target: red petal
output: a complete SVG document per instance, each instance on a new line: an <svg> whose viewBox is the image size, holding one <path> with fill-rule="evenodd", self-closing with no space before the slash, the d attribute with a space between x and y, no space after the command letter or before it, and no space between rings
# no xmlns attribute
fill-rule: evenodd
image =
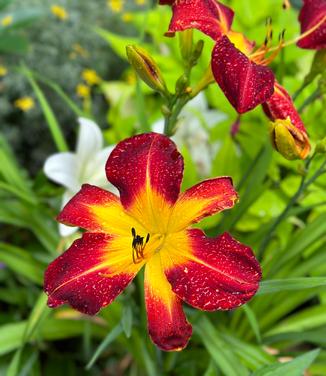
<svg viewBox="0 0 326 376"><path fill-rule="evenodd" d="M290 118L292 124L301 131L306 133L305 127L293 103L292 99L284 87L283 87L277 82L275 82L274 87L274 92L272 96L263 104L264 111L269 118L273 121Z"/></svg>
<svg viewBox="0 0 326 376"><path fill-rule="evenodd" d="M139 224L136 220L127 214L121 204L119 198L112 193L98 187L87 184L84 184L81 189L65 206L57 218L58 221L67 225L77 226L94 232L103 232L113 234L126 235L130 236L131 227L137 228L140 233L146 232Z"/></svg>
<svg viewBox="0 0 326 376"><path fill-rule="evenodd" d="M201 230L193 229L186 232L181 232L172 239L166 249L168 256L172 260L165 272L174 292L187 303L202 310L227 310L235 308L247 302L257 291L261 277L261 270L259 264L250 248L238 242L226 233L216 238L207 238Z"/></svg>
<svg viewBox="0 0 326 376"><path fill-rule="evenodd" d="M85 233L81 239L75 241L70 248L50 264L45 273L44 291L48 294L48 306L55 307L67 302L74 308L84 313L94 315L103 307L111 303L126 287L132 280L142 264L133 265L131 255L126 254L126 243L112 237L106 234L98 233Z"/></svg>
<svg viewBox="0 0 326 376"><path fill-rule="evenodd" d="M238 50L225 35L218 40L213 50L212 57L212 71L215 79L226 96L238 113L243 113L248 111L263 103L273 94L274 86L274 75L270 68L264 66L258 65L250 60L247 56Z"/></svg>
<svg viewBox="0 0 326 376"><path fill-rule="evenodd" d="M106 167L106 171L109 181L119 189L120 193L121 202L128 212L148 229L148 232L165 232L172 205L174 204L178 197L183 173L183 158L177 150L175 144L166 136L154 133L148 133L132 137L119 143L112 152L108 160Z"/></svg>
<svg viewBox="0 0 326 376"><path fill-rule="evenodd" d="M177 0L159 0L159 4L162 5L171 5Z"/></svg>
<svg viewBox="0 0 326 376"><path fill-rule="evenodd" d="M302 34L313 28L317 26L316 30L309 34L305 37L298 41L297 45L302 48L309 49L321 49L326 48L326 0L305 0L302 8L299 15L299 21L301 25L301 32ZM319 27L317 25L320 23Z"/></svg>
<svg viewBox="0 0 326 376"><path fill-rule="evenodd" d="M238 198L238 196L232 184L232 179L228 177L220 177L218 178L210 179L197 184L181 194L173 210L169 224L169 232L177 232L187 227L193 223L199 222L204 217L212 215L217 212L233 207Z"/></svg>
<svg viewBox="0 0 326 376"><path fill-rule="evenodd" d="M191 326L187 321L184 313L182 309L181 300L172 292L171 287L164 274L161 265L160 254L156 254L146 265L145 274L145 296L149 333L153 342L164 351L175 351L183 349L187 344L192 332Z"/></svg>
<svg viewBox="0 0 326 376"><path fill-rule="evenodd" d="M212 38L216 40L229 31L233 20L234 12L229 8L216 0L177 0L172 6L173 15L169 27L168 34L187 29L198 29Z"/></svg>

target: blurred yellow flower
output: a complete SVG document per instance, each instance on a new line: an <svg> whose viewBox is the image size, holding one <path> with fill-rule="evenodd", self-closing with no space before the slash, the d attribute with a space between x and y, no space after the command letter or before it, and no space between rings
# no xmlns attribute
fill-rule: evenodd
<svg viewBox="0 0 326 376"><path fill-rule="evenodd" d="M85 58L89 57L89 52L83 47L78 43L76 43L72 45L72 48L75 54L76 56L76 54L81 56Z"/></svg>
<svg viewBox="0 0 326 376"><path fill-rule="evenodd" d="M90 96L90 87L84 84L78 84L76 88L76 92L79 97L85 98L89 98Z"/></svg>
<svg viewBox="0 0 326 376"><path fill-rule="evenodd" d="M139 5L144 5L146 2L146 0L136 0L136 4Z"/></svg>
<svg viewBox="0 0 326 376"><path fill-rule="evenodd" d="M9 15L5 16L5 17L1 19L1 25L6 27L7 26L11 25L13 21L13 16Z"/></svg>
<svg viewBox="0 0 326 376"><path fill-rule="evenodd" d="M33 99L34 98L28 97L30 96L26 96L18 99L14 102L15 107L25 112L27 112L33 108L35 107L35 103Z"/></svg>
<svg viewBox="0 0 326 376"><path fill-rule="evenodd" d="M108 6L112 11L117 13L122 11L124 3L124 1L122 0L107 0L107 4Z"/></svg>
<svg viewBox="0 0 326 376"><path fill-rule="evenodd" d="M82 72L82 77L85 82L90 86L97 85L101 82L101 78L98 75L95 70L89 69L84 69Z"/></svg>
<svg viewBox="0 0 326 376"><path fill-rule="evenodd" d="M59 19L63 21L67 20L69 17L68 13L65 8L62 7L58 5L52 5L51 7L51 11L53 15L57 17Z"/></svg>
<svg viewBox="0 0 326 376"><path fill-rule="evenodd" d="M133 17L132 13L124 13L122 16L122 20L127 23L128 22L130 22L131 21Z"/></svg>
<svg viewBox="0 0 326 376"><path fill-rule="evenodd" d="M0 66L0 77L2 77L6 75L7 75L8 71L6 67L1 65Z"/></svg>

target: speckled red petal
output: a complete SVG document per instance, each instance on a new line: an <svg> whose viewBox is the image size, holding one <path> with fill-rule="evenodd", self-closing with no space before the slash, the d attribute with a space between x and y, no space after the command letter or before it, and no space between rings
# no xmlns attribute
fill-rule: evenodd
<svg viewBox="0 0 326 376"><path fill-rule="evenodd" d="M225 35L217 41L213 50L211 64L214 77L227 98L238 113L244 113L251 110L260 104L264 103L273 94L274 88L274 75L271 69L265 66L259 65L253 62L244 54L235 47Z"/></svg>
<svg viewBox="0 0 326 376"><path fill-rule="evenodd" d="M189 29L198 29L215 40L227 33L230 29L233 19L234 14L233 10L215 0L177 0L172 6L173 15L169 27L168 34Z"/></svg>
<svg viewBox="0 0 326 376"><path fill-rule="evenodd" d="M280 119L285 119L290 118L292 124L302 132L306 133L305 127L293 103L292 99L284 87L283 87L277 82L275 82L273 95L263 104L263 108L266 115L273 121Z"/></svg>
<svg viewBox="0 0 326 376"><path fill-rule="evenodd" d="M92 185L84 184L81 189L65 206L57 218L58 221L67 225L77 226L93 232L102 232L116 235L129 236L132 227L137 227L140 232L145 230L139 227L139 222L126 213L118 197L110 192Z"/></svg>
<svg viewBox="0 0 326 376"><path fill-rule="evenodd" d="M186 231L185 235L179 234L180 239L173 239L176 248L184 242L181 236L187 236L189 244L189 251L187 252L186 247L179 250L169 251L174 264L164 271L170 284L171 282L172 289L178 296L189 304L197 308L210 311L215 310L229 310L237 307L247 302L257 291L261 277L261 270L259 264L250 248L238 242L226 233L216 238L209 238L200 230L195 229ZM189 260L182 263L177 261L180 257L184 257Z"/></svg>
<svg viewBox="0 0 326 376"><path fill-rule="evenodd" d="M204 217L209 216L226 209L232 208L238 199L238 195L233 186L231 177L220 177L218 178L209 179L195 185L181 194L177 202L174 207L169 223L169 231L175 232L185 228L194 223L198 222Z"/></svg>
<svg viewBox="0 0 326 376"><path fill-rule="evenodd" d="M305 0L302 8L299 15L299 20L301 27L301 34L302 34L313 28L317 26L316 30L309 34L305 37L298 41L297 44L300 48L309 49L321 49L326 48L326 0Z"/></svg>
<svg viewBox="0 0 326 376"><path fill-rule="evenodd" d="M92 231L96 231L101 230L101 221L95 215L91 208L103 206L102 207L112 208L121 207L119 199L117 196L110 192L95 186L84 184L81 189L65 206L57 218L58 221L67 225L76 226Z"/></svg>
<svg viewBox="0 0 326 376"><path fill-rule="evenodd" d="M113 301L126 287L133 279L139 268L132 264L132 260L131 256L123 260L119 260L120 264L119 268L116 267L117 263L113 259L117 257L118 249L114 244L115 240L110 235L99 233L85 233L81 239L75 241L69 249L51 263L46 270L45 275L44 290L48 296L48 305L52 308L67 303L80 312L92 315L96 314L100 309ZM121 251L125 253L125 249L119 251Z"/></svg>
<svg viewBox="0 0 326 376"><path fill-rule="evenodd" d="M183 158L172 141L167 137L163 135L155 133L146 133L129 138L119 143L110 155L106 165L106 172L108 180L120 190L120 198L123 205L127 208L133 204L142 191L153 191L172 205L178 199L183 172Z"/></svg>
<svg viewBox="0 0 326 376"><path fill-rule="evenodd" d="M178 351L184 348L187 344L192 333L191 325L188 323L182 308L182 301L173 292L163 272L161 264L160 255L156 254L147 264L145 270L145 297L148 325L148 331L153 342L164 351Z"/></svg>

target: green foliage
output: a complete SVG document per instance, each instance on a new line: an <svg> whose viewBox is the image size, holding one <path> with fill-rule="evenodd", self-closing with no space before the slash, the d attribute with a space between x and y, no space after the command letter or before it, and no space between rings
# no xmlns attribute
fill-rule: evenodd
<svg viewBox="0 0 326 376"><path fill-rule="evenodd" d="M0 80L1 133L0 139L0 375L27 375L153 375L301 376L307 368L312 376L326 375L326 210L326 176L325 157L322 146L305 161L287 161L272 149L268 136L268 121L260 108L241 116L238 131L231 135L231 127L238 117L216 84L204 85L202 94L207 108L191 108L191 91L179 96L189 87L194 91L206 72L213 44L209 38L196 31L181 47L179 38L166 38L163 34L167 29L171 14L169 7L139 6L131 1L125 1L123 14L131 14L130 22L123 22L122 14L112 12L104 2L84 2L60 1L70 14L67 21L57 20L50 12L51 1L0 0L0 19L9 14L13 14L13 22L8 29L0 28L1 62L10 72ZM55 218L60 209L63 189L47 180L42 170L45 159L56 151L69 151L76 140L76 119L80 116L91 118L102 124L105 142L110 146L131 135L151 130L156 122L165 120L165 130L179 129L174 137L185 159L184 189L196 184L200 179L223 175L232 176L241 201L232 209L207 219L198 225L211 237L227 231L254 250L262 265L263 279L257 294L248 304L233 311L205 313L186 306L187 315L194 328L194 334L186 350L181 352L165 353L155 348L147 334L142 275L115 301L94 317L87 317L65 306L53 310L46 307L46 297L42 290L44 272L48 264L71 244L75 237L60 238ZM273 63L273 68L282 83L294 97L313 145L325 138L326 127L323 65L324 53L301 50L289 45ZM281 1L268 0L258 7L256 1L229 0L237 15L234 27L259 43L263 42L265 17L272 16L275 34L287 27L287 39L295 37L298 31L297 17L300 4L296 0L291 10L283 11ZM126 45L136 45L146 49L157 64L167 85L168 94L160 96L135 77L125 54ZM93 68L103 78L99 84L92 86L90 98L79 98L74 89L83 81L80 75L84 68ZM25 95L35 98L35 108L25 113L14 107L14 100ZM26 53L21 61L12 53ZM79 53L72 48L76 43L83 48Z"/></svg>

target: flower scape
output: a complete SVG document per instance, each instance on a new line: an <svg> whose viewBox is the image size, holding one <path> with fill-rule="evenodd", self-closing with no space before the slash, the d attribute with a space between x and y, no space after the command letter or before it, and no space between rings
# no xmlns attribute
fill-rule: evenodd
<svg viewBox="0 0 326 376"><path fill-rule="evenodd" d="M100 188L87 184L71 199L58 216L58 221L67 225L78 226L87 230L80 239L75 241L69 249L49 265L45 275L45 291L48 295L48 305L53 308L67 302L74 308L86 314L95 314L103 307L111 303L128 285L144 265L145 269L144 285L149 334L156 345L166 351L184 349L192 333L191 325L187 321L182 309L182 300L196 308L209 311L233 309L247 302L257 291L261 277L260 267L251 249L235 240L230 234L225 233L215 238L209 238L201 231L190 226L205 217L233 207L238 198L230 177L222 177L206 180L180 194L180 188L183 172L183 159L172 141L164 135L149 133L132 137L119 143L110 155L106 165L106 177L119 191L120 197Z"/></svg>

